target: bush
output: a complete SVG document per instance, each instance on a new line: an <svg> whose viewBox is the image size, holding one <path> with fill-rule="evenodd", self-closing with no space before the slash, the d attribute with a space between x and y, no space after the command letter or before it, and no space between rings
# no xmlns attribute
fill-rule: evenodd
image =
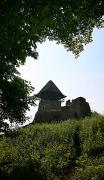
<svg viewBox="0 0 104 180"><path fill-rule="evenodd" d="M6 177L8 179L14 179L19 180L23 178L33 180L31 179L48 180L54 180L52 179L59 180L66 179L66 175L71 172L71 170L75 168L75 174L77 179L84 180L90 179L94 180L94 178L98 180L104 179L104 159L103 155L104 151L104 141L103 143L104 135L104 117L98 115L94 115L90 118L86 118L78 121L76 120L65 121L63 122L51 124L42 124L30 125L26 127L18 129L17 131L1 136L0 141L0 171L1 175Z"/></svg>
<svg viewBox="0 0 104 180"><path fill-rule="evenodd" d="M24 174L23 169L27 169L28 168L31 174L31 170L30 163L26 162L31 162L33 171L35 174L39 173L43 179L59 179L63 177L65 173L65 171L69 166L71 167L73 162L73 158L76 156L73 138L77 122L73 121L74 122L68 122L53 124L32 125L28 127L19 129L17 132L10 134L6 137L1 138L0 145L0 162L1 164L0 169L8 175L9 178L17 169L20 173L21 172L18 178L19 179L24 177Z"/></svg>

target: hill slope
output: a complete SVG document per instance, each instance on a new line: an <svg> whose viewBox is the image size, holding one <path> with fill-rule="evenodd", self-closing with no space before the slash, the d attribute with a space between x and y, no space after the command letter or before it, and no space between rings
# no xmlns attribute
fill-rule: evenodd
<svg viewBox="0 0 104 180"><path fill-rule="evenodd" d="M58 180L71 179L72 175L72 179L87 180L91 179L94 180L104 180L104 117L93 113L92 117L83 119L78 121L76 120L66 121L54 124L44 124L30 125L24 128L18 130L7 135L0 137L0 166L1 180L5 177L7 179L16 180L24 179L22 178L33 180L31 179L42 180Z"/></svg>

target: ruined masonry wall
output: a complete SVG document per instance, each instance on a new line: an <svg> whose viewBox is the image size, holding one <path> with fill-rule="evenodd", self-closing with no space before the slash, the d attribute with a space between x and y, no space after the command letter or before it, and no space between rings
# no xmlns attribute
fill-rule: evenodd
<svg viewBox="0 0 104 180"><path fill-rule="evenodd" d="M47 111L45 112L54 111L61 111L61 102L60 101L52 100L41 100L39 104L38 112L39 111Z"/></svg>

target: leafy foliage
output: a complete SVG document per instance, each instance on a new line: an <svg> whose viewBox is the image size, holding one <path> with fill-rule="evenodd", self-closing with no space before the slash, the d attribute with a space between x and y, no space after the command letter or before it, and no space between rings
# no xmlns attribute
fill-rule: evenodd
<svg viewBox="0 0 104 180"><path fill-rule="evenodd" d="M78 180L83 179L90 180L88 179L95 180L103 180L104 178L104 155L103 155L99 157L94 157L96 158L92 157L88 158L83 156L84 157L80 157L78 161L77 159L77 164L78 168L76 172L76 175Z"/></svg>
<svg viewBox="0 0 104 180"><path fill-rule="evenodd" d="M76 160L76 164L78 168L77 167L76 175L79 180L82 179L90 180L88 179L95 180L103 180L104 178L104 140L103 142L104 136L104 117L102 116L98 116L96 113L93 119L93 117L90 119L85 120L83 124L82 122L81 132L80 130L81 134L82 150L82 155Z"/></svg>
<svg viewBox="0 0 104 180"><path fill-rule="evenodd" d="M26 120L25 113L26 109L29 110L29 108L28 104L34 104L34 102L32 103L30 102L31 100L29 96L29 92L30 94L33 89L29 84L28 86L28 82L25 81L18 77L16 77L11 81L3 81L2 84L2 92L1 97L3 104L1 105L2 111L1 119L8 119L11 123L13 122L17 122L15 123L21 122L21 123L25 121Z"/></svg>
<svg viewBox="0 0 104 180"><path fill-rule="evenodd" d="M66 175L70 173L73 168L75 169L75 175L77 179L95 179L97 180L104 179L104 161L103 152L104 154L103 141L102 144L102 151L99 152L99 145L101 148L101 142L97 138L98 130L100 133L100 137L104 138L104 134L102 130L104 127L104 117L98 115L98 116L93 115L92 117L77 121L75 120L62 122L54 124L29 125L29 126L22 128L7 135L1 136L0 143L0 169L2 176L4 175L11 179L21 179L25 178L29 179L45 179L49 180L53 179L57 180L66 179ZM96 155L92 152L92 147L95 147ZM95 139L92 138L92 133L95 137ZM80 146L80 155L78 151ZM93 129L93 125L94 126L96 130ZM78 146L76 145L79 140ZM103 127L100 129L97 127ZM94 145L96 141L96 146Z"/></svg>
<svg viewBox="0 0 104 180"><path fill-rule="evenodd" d="M22 123L26 121L26 116L25 118L26 110L29 110L29 105L35 105L35 99L34 95L32 98L31 94L34 88L32 87L30 83L20 78L18 71L17 71L15 66L11 63L6 62L0 59L0 131L4 131L5 132L8 130L9 126L8 124L4 122L4 120L8 120L10 123L14 122L18 123Z"/></svg>
<svg viewBox="0 0 104 180"><path fill-rule="evenodd" d="M104 8L103 10L104 4L103 0L97 1L99 0L79 0L75 1L61 0L60 1L56 0L52 0L48 1L44 0L31 1L27 0L23 1L24 0L18 0L14 2L10 0L5 1L1 1L0 4L1 9L0 10L0 20L1 28L0 33L1 31L0 42L0 49L2 50L1 57L6 60L18 65L20 62L24 63L27 56L31 56L35 58L37 57L36 48L36 42L40 42L47 38L51 40L55 40L59 43L63 43L66 47L77 55L81 51L83 50L83 45L92 41L91 36L94 26L101 27L103 22Z"/></svg>
<svg viewBox="0 0 104 180"><path fill-rule="evenodd" d="M21 168L27 166L28 161L29 162L33 163L34 171L38 169L39 174L41 174L41 178L46 179L57 179L62 177L65 169L70 165L71 167L71 160L75 155L74 151L75 152L74 148L71 144L71 141L73 145L73 137L70 136L73 134L71 127L74 126L69 124L68 128L67 126L67 122L64 126L61 124L46 125L42 125L30 126L29 128L25 128L20 130L16 132L16 136L15 138L15 134L10 134L13 136L11 137L4 137L1 141L0 154L1 152L0 161L3 162L4 166L1 165L1 170L3 170L6 174L11 175L15 168ZM67 142L70 141L70 144Z"/></svg>

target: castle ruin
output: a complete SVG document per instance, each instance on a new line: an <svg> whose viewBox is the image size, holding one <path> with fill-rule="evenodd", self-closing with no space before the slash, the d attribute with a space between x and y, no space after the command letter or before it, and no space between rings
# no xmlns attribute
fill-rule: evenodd
<svg viewBox="0 0 104 180"><path fill-rule="evenodd" d="M63 101L66 96L62 94L62 93L52 81L49 81L41 90L36 96L40 99L40 100L37 113L36 114L34 120L35 123L49 122L65 120L70 119L78 119L86 117L91 115L91 110L88 102L86 102L85 98L81 97L79 97L71 101L70 100L66 101L66 105L65 106L61 106L61 102Z"/></svg>

